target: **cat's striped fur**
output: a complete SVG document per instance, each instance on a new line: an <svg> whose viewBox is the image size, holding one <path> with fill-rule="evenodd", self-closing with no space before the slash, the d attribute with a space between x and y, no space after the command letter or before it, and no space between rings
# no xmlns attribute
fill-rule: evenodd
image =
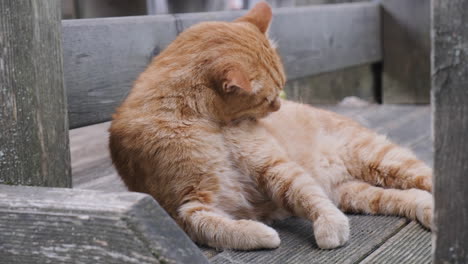
<svg viewBox="0 0 468 264"><path fill-rule="evenodd" d="M211 22L198 24L184 32L150 64L137 80L129 96L117 110L110 129L110 148L114 164L129 190L151 194L196 242L219 248L250 249L279 247L280 240L276 231L264 224L293 215L312 220L316 241L321 248L333 248L343 245L349 239L349 222L342 211L399 215L418 220L429 229L432 223L431 170L408 150L400 147L349 119L336 114L297 103L279 100L278 95L285 82L285 76L278 54L265 35L271 18L271 8L265 3L260 3L246 15L233 22Z"/></svg>

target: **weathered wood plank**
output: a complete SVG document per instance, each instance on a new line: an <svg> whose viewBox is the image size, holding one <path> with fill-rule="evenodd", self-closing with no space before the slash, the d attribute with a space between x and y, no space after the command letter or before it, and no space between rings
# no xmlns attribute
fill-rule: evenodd
<svg viewBox="0 0 468 264"><path fill-rule="evenodd" d="M23 264L48 263L209 263L196 246L158 204L148 195L127 192L121 193L107 193L91 191L53 188L19 187L0 185L0 254L2 263L19 263Z"/></svg>
<svg viewBox="0 0 468 264"><path fill-rule="evenodd" d="M63 21L64 70L67 92L70 127L77 127L109 120L114 110L126 96L134 80L144 69L153 56L169 44L176 37L177 33L174 17L167 15L151 16L117 18L70 20Z"/></svg>
<svg viewBox="0 0 468 264"><path fill-rule="evenodd" d="M468 139L467 135L468 125L468 17L466 12L468 8L468 0L438 0L433 2L433 35L432 96L434 108L434 118L433 122L434 136L434 148L435 152L434 167L435 182L434 186L435 206L435 229L434 236L435 246L434 263L468 263L468 230L466 226L468 219L468 194L467 190L468 182Z"/></svg>
<svg viewBox="0 0 468 264"><path fill-rule="evenodd" d="M107 191L127 191L127 189L117 173L111 161L108 149L108 129L110 122L70 130L70 143L73 178L73 187L80 189L100 190Z"/></svg>
<svg viewBox="0 0 468 264"><path fill-rule="evenodd" d="M152 57L168 45L181 31L198 22L210 20L219 20L230 21L243 14L244 10L236 12L225 12L151 16L101 19L69 20L63 22L64 66L69 106L70 127L74 128L109 120L114 110L126 96L138 74L142 72ZM357 3L297 8L285 8L275 10L271 33L272 38L278 41L280 52L289 78L293 79L348 67L376 62L381 59L380 40L380 15L378 3Z"/></svg>
<svg viewBox="0 0 468 264"><path fill-rule="evenodd" d="M335 104L350 96L355 96L367 101L376 102L376 95L375 88L377 84L375 80L372 65L368 64L356 66L334 71L300 78L288 81L284 89L289 99L310 104Z"/></svg>
<svg viewBox="0 0 468 264"><path fill-rule="evenodd" d="M282 242L280 247L274 250L254 251L249 252L226 250L209 260L216 264L221 263L226 264L231 263L235 264L252 263L316 263L355 263L389 238L407 223L405 219L396 217L380 216L350 215L351 235L349 242L343 247L331 250L320 250L316 244L313 234L313 229L310 221L296 218L291 218L272 225L279 233Z"/></svg>
<svg viewBox="0 0 468 264"><path fill-rule="evenodd" d="M383 99L383 103L429 103L430 93L430 0L379 0L382 6L382 25L383 61L383 81L382 79Z"/></svg>
<svg viewBox="0 0 468 264"><path fill-rule="evenodd" d="M395 235L388 240L375 251L361 262L360 263L365 264L388 263L390 264L395 263L416 263L418 264L431 263L431 232L426 231L418 222L411 222Z"/></svg>
<svg viewBox="0 0 468 264"><path fill-rule="evenodd" d="M62 65L61 30L61 17L60 0L52 0L46 1L6 0L0 2L0 183L7 184L12 184L65 187L71 187L70 161L68 135L68 125Z"/></svg>

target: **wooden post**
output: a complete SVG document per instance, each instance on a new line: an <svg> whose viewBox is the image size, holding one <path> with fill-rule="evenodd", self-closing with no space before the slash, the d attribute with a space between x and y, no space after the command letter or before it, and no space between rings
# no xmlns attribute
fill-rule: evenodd
<svg viewBox="0 0 468 264"><path fill-rule="evenodd" d="M382 29L383 63L382 94L384 103L429 103L430 99L430 0L380 0L382 7Z"/></svg>
<svg viewBox="0 0 468 264"><path fill-rule="evenodd" d="M434 109L433 127L435 140L435 153L434 168L435 184L434 188L435 204L435 232L433 233L435 245L434 263L468 263L468 231L467 227L468 219L468 15L468 0L433 0L433 27L432 31L433 59L432 71L433 79L432 97Z"/></svg>
<svg viewBox="0 0 468 264"><path fill-rule="evenodd" d="M71 187L70 160L65 92L63 82L61 36L61 23L60 0L31 1L23 0L1 0L0 5L0 184L4 184L67 187Z"/></svg>

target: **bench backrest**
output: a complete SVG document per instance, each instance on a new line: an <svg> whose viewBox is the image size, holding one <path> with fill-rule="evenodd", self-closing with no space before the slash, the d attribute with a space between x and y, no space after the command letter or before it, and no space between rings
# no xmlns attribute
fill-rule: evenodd
<svg viewBox="0 0 468 264"><path fill-rule="evenodd" d="M128 93L134 81L154 56L167 46L181 32L192 25L202 21L230 21L242 15L244 11L232 12L200 13L185 14L72 20L63 20L62 27L64 72L67 94L70 129L110 120L111 115ZM270 31L271 38L278 41L279 49L289 80L358 65L374 63L382 60L380 16L379 4L375 3L359 3L355 4L325 5L296 8L276 9Z"/></svg>

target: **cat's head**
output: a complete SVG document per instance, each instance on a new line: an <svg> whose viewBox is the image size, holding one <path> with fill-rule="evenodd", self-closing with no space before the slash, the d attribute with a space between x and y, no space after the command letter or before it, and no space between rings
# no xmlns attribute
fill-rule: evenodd
<svg viewBox="0 0 468 264"><path fill-rule="evenodd" d="M260 118L265 116L269 113L279 110L281 103L280 104L279 94L283 88L286 80L282 64L274 43L268 38L267 31L271 23L272 13L270 6L264 2L260 2L245 15L230 23L230 27L231 31L225 32L219 32L221 38L223 38L222 34L229 34L229 37L237 41L228 41L227 45L231 46L225 55L220 57L218 61L221 66L222 71L217 71L214 79L219 91L226 103L226 107L232 111L227 112L230 119L255 118Z"/></svg>
<svg viewBox="0 0 468 264"><path fill-rule="evenodd" d="M245 15L231 22L204 22L190 28L182 34L178 41L187 45L179 45L179 52L186 52L185 57L190 59L193 68L199 75L203 75L215 92L218 110L222 114L225 121L230 121L247 118L260 118L280 108L279 94L283 88L286 79L281 61L275 46L268 38L267 31L271 21L272 13L270 6L264 2L260 2Z"/></svg>

